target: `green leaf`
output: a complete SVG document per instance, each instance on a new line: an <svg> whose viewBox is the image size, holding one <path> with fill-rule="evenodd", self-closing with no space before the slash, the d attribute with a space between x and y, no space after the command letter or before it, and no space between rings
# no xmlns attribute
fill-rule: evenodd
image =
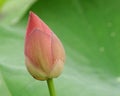
<svg viewBox="0 0 120 96"><path fill-rule="evenodd" d="M17 23L22 17L29 8L36 0L7 0L4 5L3 7L2 5L1 19L2 23L8 24L12 24L12 25Z"/></svg>
<svg viewBox="0 0 120 96"><path fill-rule="evenodd" d="M0 0L0 11L2 7L6 1L7 0Z"/></svg>
<svg viewBox="0 0 120 96"><path fill-rule="evenodd" d="M35 3L30 9L42 18L50 27L57 35L62 41L64 46L67 54L66 59L65 67L63 72L59 78L55 79L55 85L57 93L57 96L120 96L120 42L120 12L120 0L60 0L42 1L42 0ZM1 26L0 29L0 88L0 96L49 96L49 94L46 82L42 81L37 81L30 76L25 66L24 61L24 40L25 28L27 23L28 11L27 14L16 26Z"/></svg>

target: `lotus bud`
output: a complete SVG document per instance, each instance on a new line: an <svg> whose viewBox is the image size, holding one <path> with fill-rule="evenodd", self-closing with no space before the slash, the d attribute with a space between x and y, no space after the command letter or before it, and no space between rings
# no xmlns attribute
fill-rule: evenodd
<svg viewBox="0 0 120 96"><path fill-rule="evenodd" d="M40 80L46 80L50 78L54 78L58 77L61 73L63 69L64 65L65 57L65 52L62 44L58 37L54 34L50 28L36 15L32 12L30 12L27 28L25 40L25 49L24 54L25 52L25 63L27 68L29 72L35 79Z"/></svg>

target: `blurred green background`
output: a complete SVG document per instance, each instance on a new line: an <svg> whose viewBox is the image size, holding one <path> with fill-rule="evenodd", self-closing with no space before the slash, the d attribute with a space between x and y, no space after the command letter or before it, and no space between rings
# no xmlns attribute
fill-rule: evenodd
<svg viewBox="0 0 120 96"><path fill-rule="evenodd" d="M120 96L120 0L0 0L0 96L49 96L47 85L45 81L38 81L32 78L26 69L24 62L24 38L26 30L26 26L29 13L30 10L36 13L42 20L46 22L49 26L57 35L62 41L66 51L67 57L64 70L62 74L59 78L55 79L55 85L57 93L57 96Z"/></svg>

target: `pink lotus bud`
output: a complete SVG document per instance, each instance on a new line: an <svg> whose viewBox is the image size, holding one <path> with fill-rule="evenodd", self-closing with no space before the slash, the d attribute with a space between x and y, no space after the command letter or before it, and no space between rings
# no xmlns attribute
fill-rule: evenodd
<svg viewBox="0 0 120 96"><path fill-rule="evenodd" d="M49 78L53 78L58 77L61 73L64 66L65 56L64 48L63 48L62 44L58 38L46 24L37 16L32 12L30 12L30 14L27 29L25 41L25 61L27 68L30 73L35 79L42 80L47 80Z"/></svg>

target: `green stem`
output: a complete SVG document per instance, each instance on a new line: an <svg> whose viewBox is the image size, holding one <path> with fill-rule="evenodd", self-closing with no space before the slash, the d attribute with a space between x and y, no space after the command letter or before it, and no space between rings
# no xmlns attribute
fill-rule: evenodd
<svg viewBox="0 0 120 96"><path fill-rule="evenodd" d="M51 78L47 80L47 84L49 89L50 96L56 96L55 92L54 83L52 78Z"/></svg>

